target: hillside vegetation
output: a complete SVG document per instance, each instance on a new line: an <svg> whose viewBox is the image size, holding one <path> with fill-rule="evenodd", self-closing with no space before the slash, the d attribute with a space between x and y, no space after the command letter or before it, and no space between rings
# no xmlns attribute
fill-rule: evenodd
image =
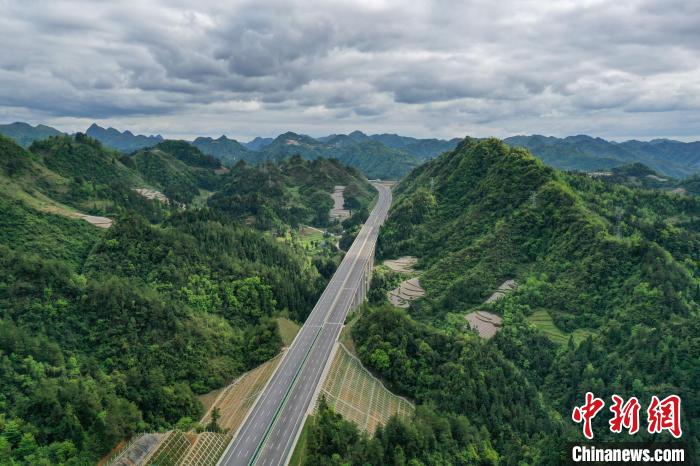
<svg viewBox="0 0 700 466"><path fill-rule="evenodd" d="M367 460L356 451L372 451L373 464L418 460L426 464L460 462L457 457L488 464L561 464L567 451L565 441L581 440L580 430L569 421L573 406L580 403L587 390L608 401L614 392L625 398L636 396L646 404L652 395L678 394L683 400L683 432L695 455L698 445L700 358L698 353L700 288L700 199L655 190L634 188L581 175L561 173L544 165L524 149L508 147L500 141L465 139L455 150L417 168L395 189L395 202L380 235L379 254L383 257L417 255L426 297L413 303L406 312L386 305L362 313L352 335L363 363L387 382L390 388L445 416L461 416L478 431L463 439L456 454L449 443L420 440L426 431L420 413L413 425L395 421L389 442L382 431L371 442L340 421L314 427L317 438L341 437L335 450L318 445L310 450L316 464L328 464L333 452L355 465ZM518 290L486 307L504 318L504 327L492 340L482 340L465 326L464 314L484 307L483 301L507 279L518 279ZM594 420L596 440L621 440L607 430L607 418ZM447 439L455 437L454 420L443 427ZM650 436L639 432L638 440Z"/></svg>
<svg viewBox="0 0 700 466"><path fill-rule="evenodd" d="M639 162L648 166L666 176L682 178L700 173L700 142L683 142L665 139L646 141L631 140L619 143L583 135L560 138L535 135L531 136L515 136L503 140L509 145L527 148L536 156L553 167L570 170L595 171L609 169L621 165Z"/></svg>
<svg viewBox="0 0 700 466"><path fill-rule="evenodd" d="M266 162L279 162L297 155L306 160L314 160L320 158L333 158L360 171L369 178L399 179L420 163L418 159L408 152L392 148L374 140L358 141L343 135L334 137L330 140L322 141L303 135L287 132L264 144L254 144L250 150L234 141L223 137L215 140L208 138L198 138L193 144L206 153L215 156L224 163L230 166L241 160L253 164L262 164Z"/></svg>
<svg viewBox="0 0 700 466"><path fill-rule="evenodd" d="M136 432L187 427L202 416L202 406L196 396L226 385L239 374L275 356L283 346L276 320L282 316L303 322L335 267L339 253L334 250L319 258L295 241L282 241L219 208L184 206L199 189L214 189L227 183L256 184L255 171L214 174L219 162L185 142L166 141L128 156L105 148L100 142L79 133L76 137L60 136L36 142L27 150L0 136L0 207L3 213L0 229L0 381L0 464L53 465L95 464L100 456ZM296 161L280 171L284 189L296 193L312 192L329 202L333 182L347 183L356 202L366 207L374 190L357 172L334 161ZM99 229L76 217L80 211L112 216L115 224L108 230ZM140 187L163 189L176 203L144 199L133 190ZM305 210L276 218L285 232L309 212ZM262 192L261 205L277 205ZM299 195L304 202L315 200Z"/></svg>
<svg viewBox="0 0 700 466"><path fill-rule="evenodd" d="M224 187L208 200L209 206L241 219L247 219L260 228L266 229L275 228L279 230L284 225L310 224L317 226L327 226L329 221L328 213L333 206L333 202L330 196L335 185L346 186L344 197L346 208L355 211L363 210L366 216L369 204L377 192L358 171L345 166L336 160L326 159L304 160L298 155L277 163L267 163L259 165L250 165L242 162L233 167Z"/></svg>

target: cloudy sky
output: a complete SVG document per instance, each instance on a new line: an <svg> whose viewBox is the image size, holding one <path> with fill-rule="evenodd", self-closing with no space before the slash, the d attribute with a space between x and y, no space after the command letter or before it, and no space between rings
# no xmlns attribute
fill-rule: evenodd
<svg viewBox="0 0 700 466"><path fill-rule="evenodd" d="M244 141L256 135L271 136L290 129L316 136L360 129L368 133L393 132L424 137L489 136L538 133L558 136L585 133L612 139L670 137L687 140L700 139L700 2L696 0L617 1L579 0L390 1L386 0L280 1L140 0L128 1L0 0L0 124L18 120L52 125L67 131L84 130L91 122L172 137L226 134Z"/></svg>

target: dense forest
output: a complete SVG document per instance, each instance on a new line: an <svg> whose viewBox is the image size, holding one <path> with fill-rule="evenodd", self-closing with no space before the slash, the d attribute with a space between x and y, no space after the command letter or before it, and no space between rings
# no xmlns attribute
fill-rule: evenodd
<svg viewBox="0 0 700 466"><path fill-rule="evenodd" d="M587 390L608 401L612 394L640 399L644 408L652 396L680 395L684 438L694 456L699 451L700 337L700 198L554 170L542 164L524 149L512 148L495 139L479 141L467 138L453 151L416 168L395 190L395 201L379 241L378 254L385 258L409 254L419 257L420 279L428 294L405 310L378 304L364 310L352 333L362 362L385 381L391 389L416 401L421 408L412 424L392 421L371 440L323 408L311 423L307 464L561 464L566 454L565 442L582 440L581 428L570 421L573 407L581 404ZM464 314L481 308L503 317L503 328L493 339L483 340L465 324ZM483 302L504 280L517 279L517 290L493 304ZM608 430L606 415L594 419L596 440L627 440ZM554 338L531 319L534 313L547 314L564 343ZM670 439L668 433L653 436L639 432L634 439ZM458 424L457 433L465 435L457 451L450 448ZM391 280L384 277L373 285L391 287ZM370 450L372 460L359 454ZM372 291L373 302L382 290ZM619 171L620 180L630 174ZM441 435L430 433L439 426Z"/></svg>
<svg viewBox="0 0 700 466"><path fill-rule="evenodd" d="M335 184L345 186L344 199L345 208L355 212L362 210L367 216L367 209L376 192L360 172L346 166L334 159L325 159L305 160L298 155L277 163L270 162L259 165L250 165L243 162L237 163L223 188L208 200L209 206L264 229L277 228L287 225L309 224L319 226L327 226L329 222L328 212L334 205L329 193L333 192Z"/></svg>
<svg viewBox="0 0 700 466"><path fill-rule="evenodd" d="M359 173L334 161L290 161L277 168L272 163L254 170L244 166L220 171L219 162L187 143L171 140L127 155L112 151L88 136L81 134L36 141L27 150L0 136L0 209L0 388L0 464L61 465L94 464L99 457L135 432L187 426L200 418L202 407L197 396L219 387L278 353L282 345L275 317L284 316L303 322L334 269L340 253L328 247L322 257L295 241L275 236L293 228L298 219L327 225L333 185L347 183L349 196L346 201L361 216L373 198L373 189ZM215 196L210 204L193 202L204 194L221 189L233 196L232 186L256 186L260 170L277 171L282 189L294 193L299 213L275 215L275 229L248 226L245 215L233 215L224 196ZM109 216L114 222L110 229L100 229L77 217L84 213ZM276 190L259 191L260 210L277 205ZM161 189L171 202L144 198L135 188Z"/></svg>

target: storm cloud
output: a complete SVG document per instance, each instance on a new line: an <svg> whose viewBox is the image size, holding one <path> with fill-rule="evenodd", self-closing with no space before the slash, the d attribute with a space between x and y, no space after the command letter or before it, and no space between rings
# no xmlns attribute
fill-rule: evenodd
<svg viewBox="0 0 700 466"><path fill-rule="evenodd" d="M174 137L224 134L242 139L291 130L315 135L359 129L369 132L397 132L419 136L507 135L529 133L560 135L584 133L611 138L700 138L700 2L673 0L641 1L419 1L231 1L38 1L0 0L0 41L0 123L18 120L52 124L67 131L82 130L92 122Z"/></svg>

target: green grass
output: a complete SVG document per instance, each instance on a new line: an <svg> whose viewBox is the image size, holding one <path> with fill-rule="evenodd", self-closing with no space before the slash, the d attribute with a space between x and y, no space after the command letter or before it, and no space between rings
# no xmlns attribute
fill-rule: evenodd
<svg viewBox="0 0 700 466"><path fill-rule="evenodd" d="M301 326L287 318L279 317L277 320L278 328L284 345L289 346L293 341Z"/></svg>
<svg viewBox="0 0 700 466"><path fill-rule="evenodd" d="M536 311L526 319L531 323L541 330L549 338L554 342L558 344L565 344L568 340L568 335L555 326L551 316L546 310L542 309Z"/></svg>
<svg viewBox="0 0 700 466"><path fill-rule="evenodd" d="M289 463L290 466L301 466L304 462L306 456L306 452L308 440L308 434L310 422L312 417L309 417L305 423L299 438L297 442L292 456Z"/></svg>

